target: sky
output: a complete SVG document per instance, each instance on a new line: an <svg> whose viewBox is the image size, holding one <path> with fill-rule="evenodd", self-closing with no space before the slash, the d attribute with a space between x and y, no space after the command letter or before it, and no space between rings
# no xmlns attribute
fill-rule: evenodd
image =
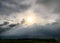
<svg viewBox="0 0 60 43"><path fill-rule="evenodd" d="M60 0L0 0L0 39L7 39L5 38L10 39L15 39L30 38L39 38L37 39L44 38L60 38Z"/></svg>

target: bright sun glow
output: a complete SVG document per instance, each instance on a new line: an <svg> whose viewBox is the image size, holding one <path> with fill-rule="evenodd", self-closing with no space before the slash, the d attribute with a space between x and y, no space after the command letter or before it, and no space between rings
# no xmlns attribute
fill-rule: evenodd
<svg viewBox="0 0 60 43"><path fill-rule="evenodd" d="M35 23L36 21L35 22L36 18L36 17L33 11L28 11L24 13L26 15L23 16L25 20L25 24L27 25L31 25Z"/></svg>
<svg viewBox="0 0 60 43"><path fill-rule="evenodd" d="M44 25L50 22L51 22L51 20L49 21L36 14L33 10L29 10L23 13L24 14L23 17L25 20L24 26L26 23L27 26L31 25L36 24Z"/></svg>
<svg viewBox="0 0 60 43"><path fill-rule="evenodd" d="M27 17L26 20L26 24L29 25L33 24L34 22L34 18L32 17Z"/></svg>
<svg viewBox="0 0 60 43"><path fill-rule="evenodd" d="M29 22L33 22L33 18L32 17L28 17L30 18L27 18L28 23Z"/></svg>
<svg viewBox="0 0 60 43"><path fill-rule="evenodd" d="M19 23L23 24L25 26L29 26L34 24L43 25L50 23L48 24L50 24L57 21L54 20L56 19L46 19L41 16L41 15L36 13L31 9L32 10L28 10L22 13L17 13L16 16L16 18L13 14L14 18L9 18L10 21L8 22L13 23ZM22 22L23 23L21 23L21 22Z"/></svg>

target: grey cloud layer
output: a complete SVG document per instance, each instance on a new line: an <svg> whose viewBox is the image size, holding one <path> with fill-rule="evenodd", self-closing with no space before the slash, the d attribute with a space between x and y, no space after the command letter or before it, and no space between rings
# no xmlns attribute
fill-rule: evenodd
<svg viewBox="0 0 60 43"><path fill-rule="evenodd" d="M31 26L31 28L28 27L28 28L22 28L18 26L13 28L11 27L10 30L8 32L3 32L3 33L1 33L0 35L3 34L3 35L6 35L9 37L8 35L10 34L11 36L10 38L12 38L12 34L17 35L17 37L14 37L14 38L27 38L28 37L28 38L32 38L33 37L33 38L36 38L36 37L39 38L39 37L60 37L60 17L57 18L57 20L56 20L57 22L51 24L48 24L44 26L38 25L35 26L35 25ZM59 4L60 4L60 0L36 0L36 2L35 5L33 6L33 10L35 10L36 13L38 13L37 15L39 14L39 15L42 15L42 17L44 17L48 19L48 18L51 18L52 19L55 18L56 16L60 16L60 5ZM0 0L0 15L4 14L3 15L6 15L7 14L9 15L10 13L21 12L25 11L31 7L32 4L31 3L30 1L32 1L32 0L30 0L28 1L26 0L24 1L24 0ZM2 38L5 38L5 37L2 36ZM13 32L11 33L11 32ZM29 3L28 3L29 2ZM19 36L19 37L18 37ZM6 38L7 38L7 37Z"/></svg>
<svg viewBox="0 0 60 43"><path fill-rule="evenodd" d="M30 7L30 3L28 3L26 1L23 0L0 0L0 13L2 15L2 14L10 14L10 13L14 13L14 12L21 12L27 9ZM25 2L25 3L24 2ZM26 4L27 3L27 4Z"/></svg>
<svg viewBox="0 0 60 43"><path fill-rule="evenodd" d="M12 13L16 12L20 12L25 10L29 8L31 5L32 4L30 0L26 1L28 0L0 0L0 13L3 14L8 14L14 12ZM60 13L60 7L59 3L60 5L60 0L37 0L36 3L37 4L42 4L43 6L44 8L45 6L46 11L52 13L50 12L55 13ZM36 7L35 5L34 7ZM41 6L40 5L40 7L41 7ZM38 9L39 9L39 8L38 7Z"/></svg>
<svg viewBox="0 0 60 43"><path fill-rule="evenodd" d="M48 12L52 11L52 13L60 13L60 7L59 3L60 5L60 0L37 0L37 2L35 3L45 5L43 6L47 8L45 9L49 11L46 12L50 11Z"/></svg>
<svg viewBox="0 0 60 43"><path fill-rule="evenodd" d="M41 26L35 24L30 27L24 28L23 26L19 27L21 26L17 26L13 28L8 31L4 32L1 34L1 38L11 38L11 39L18 38L59 38L60 36L60 28L59 30L60 26L56 25L58 26L55 25L59 23L55 23L53 24L48 24L44 26L39 25ZM9 37L7 37L7 36L8 36Z"/></svg>

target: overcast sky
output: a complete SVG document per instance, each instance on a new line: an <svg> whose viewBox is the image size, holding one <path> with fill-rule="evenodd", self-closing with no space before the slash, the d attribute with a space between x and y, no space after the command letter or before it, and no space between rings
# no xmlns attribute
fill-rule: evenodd
<svg viewBox="0 0 60 43"><path fill-rule="evenodd" d="M60 36L60 0L0 0L0 37L3 38L13 38L11 39L18 38L59 38ZM18 20L20 20L22 15L25 15L26 12L28 15L28 11L32 12L38 16L41 17L37 19L41 20L39 19L42 18L44 20L41 25L41 22L39 25L35 24L31 25L32 26L25 27L25 26L21 24L16 24L21 21ZM13 25L13 24L16 26L12 27L9 25ZM5 21L9 23L4 24ZM45 25L42 25L43 24Z"/></svg>

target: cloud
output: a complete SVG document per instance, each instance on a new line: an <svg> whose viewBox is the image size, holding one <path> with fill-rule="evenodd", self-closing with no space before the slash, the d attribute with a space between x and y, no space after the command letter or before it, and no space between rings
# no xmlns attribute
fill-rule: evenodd
<svg viewBox="0 0 60 43"><path fill-rule="evenodd" d="M12 24L7 25L7 28L9 28L9 30L8 31L5 31L4 32L0 34L1 38L59 38L60 37L60 29L59 29L60 28L60 8L59 7L60 7L59 3L60 4L60 0L29 0L27 1L27 0L0 0L1 3L0 3L0 15L4 15L6 18L8 18L7 22L9 20L12 19L15 20L17 16L17 18L19 18L18 20L15 21L15 24L12 23ZM24 12L27 12L26 14L28 13L28 11L30 11L30 9L33 9L31 11L34 11L34 14L35 14L45 20L45 21L48 21L47 24L43 25L40 24L38 26L37 24L34 24L35 25L29 26L29 27L24 27L24 25L18 25L16 24L16 21L20 20L21 17L19 16L24 15L25 13ZM7 17L7 15L11 15ZM51 24L48 23L49 21ZM1 18L4 18L4 17L1 17ZM15 16L13 16L15 14ZM15 17L14 19L13 17ZM53 21L55 21L54 23ZM5 20L5 19L2 19ZM0 26L1 29L2 29ZM16 13L16 14L15 13ZM19 14L18 14L19 13ZM31 13L32 14L32 13ZM18 15L18 16L17 15ZM39 19L40 19L40 18ZM20 21L19 21L20 22ZM51 22L52 22L52 23ZM4 24L3 24L4 25ZM5 28L4 29L5 29Z"/></svg>
<svg viewBox="0 0 60 43"><path fill-rule="evenodd" d="M7 14L8 15L15 12L23 12L23 11L28 9L30 7L30 3L26 2L28 1L20 0L0 0L0 15L3 15L1 14L6 15Z"/></svg>
<svg viewBox="0 0 60 43"><path fill-rule="evenodd" d="M60 29L60 24L58 23L54 23L52 24L47 24L43 26L41 25L37 25L35 24L26 28L23 26L18 25L20 26L17 25L17 26L13 28L8 31L5 32L0 35L1 36L3 36L0 38L6 38L4 37L13 39L17 38L15 39L20 38L59 38L60 36L60 31L59 27Z"/></svg>
<svg viewBox="0 0 60 43"><path fill-rule="evenodd" d="M5 22L2 24L0 24L0 34L4 32L9 31L9 30L17 25L18 25L18 23L16 24L9 24L9 22L5 21L7 22Z"/></svg>
<svg viewBox="0 0 60 43"><path fill-rule="evenodd" d="M60 8L58 7L60 7L59 3L60 5L60 0L37 0L37 2L36 3L40 5L42 4L46 10L47 12L54 13L58 13L56 14L60 13Z"/></svg>

